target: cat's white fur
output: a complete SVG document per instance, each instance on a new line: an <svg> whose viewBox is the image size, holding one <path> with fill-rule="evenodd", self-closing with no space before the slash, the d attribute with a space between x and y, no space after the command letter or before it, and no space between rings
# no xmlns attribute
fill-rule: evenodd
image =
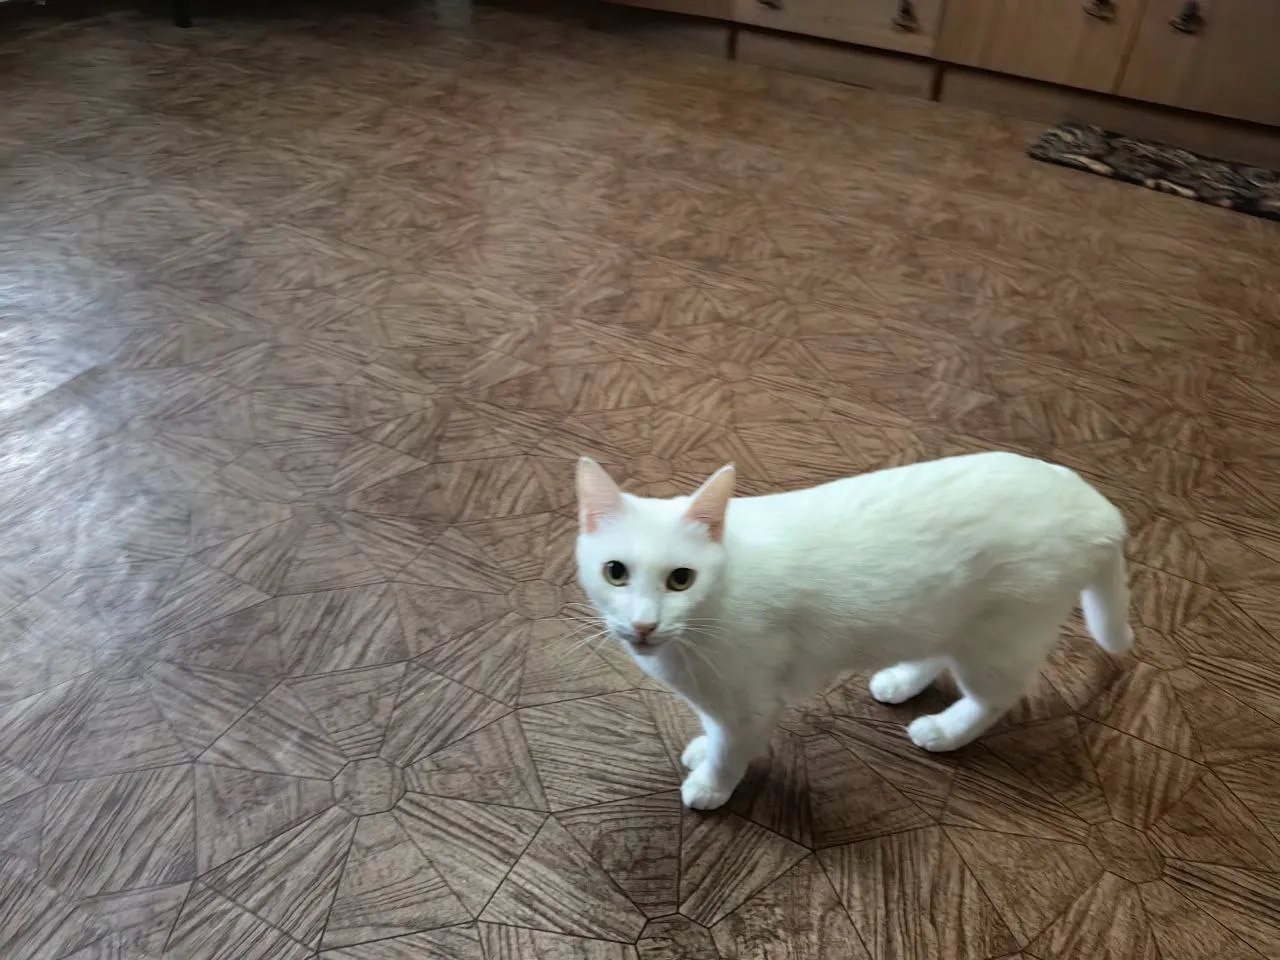
<svg viewBox="0 0 1280 960"><path fill-rule="evenodd" d="M1015 704L1055 643L1060 626L1081 597L1087 625L1100 646L1116 655L1131 646L1122 515L1107 499L1068 469L1009 453L985 453L888 469L784 494L732 499L734 468L724 467L691 496L660 500L623 494L600 466L584 458L577 473L581 529L577 547L580 583L612 634L627 645L639 666L690 702L705 729L684 751L683 801L691 808L712 809L726 803L752 759L764 752L781 706L821 691L844 672L877 670L869 685L875 699L897 704L923 691L944 669L953 672L963 696L945 711L916 719L907 729L913 742L931 752L956 749L975 739ZM667 578L676 567L695 570L693 584L683 592L668 588ZM609 584L603 570L611 560L626 565L626 584Z"/></svg>

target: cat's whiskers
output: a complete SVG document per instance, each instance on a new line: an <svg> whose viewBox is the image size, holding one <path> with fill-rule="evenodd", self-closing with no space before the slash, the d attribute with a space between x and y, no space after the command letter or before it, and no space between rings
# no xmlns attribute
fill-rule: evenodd
<svg viewBox="0 0 1280 960"><path fill-rule="evenodd" d="M554 661L558 665L570 656L594 641L608 637L609 631L602 618L598 617L571 618L567 617L558 617L557 619L576 626L566 632L561 639L570 642L567 648L561 651Z"/></svg>
<svg viewBox="0 0 1280 960"><path fill-rule="evenodd" d="M717 682L722 682L726 679L724 673L708 655L705 650L701 649L698 645L688 643L682 637L672 641L676 646L685 655L686 669L688 664L688 655L692 655L712 674ZM696 672L688 671L694 678L696 684Z"/></svg>
<svg viewBox="0 0 1280 960"><path fill-rule="evenodd" d="M564 634L564 638L571 639L580 635L585 632L595 629L601 629L606 627L602 621L582 623Z"/></svg>
<svg viewBox="0 0 1280 960"><path fill-rule="evenodd" d="M560 653L555 662L560 663L593 642L600 641L590 652L598 653L610 636L609 631L605 629L581 638Z"/></svg>
<svg viewBox="0 0 1280 960"><path fill-rule="evenodd" d="M714 642L722 642L731 646L736 638L727 630L717 630L709 628L693 626L686 624L683 629L682 634L686 636L690 635Z"/></svg>
<svg viewBox="0 0 1280 960"><path fill-rule="evenodd" d="M690 668L690 656L691 648L684 643L677 640L672 642L672 646L679 652L684 662L684 675L690 679L694 688L692 692L692 700L703 700L703 689L696 672Z"/></svg>
<svg viewBox="0 0 1280 960"><path fill-rule="evenodd" d="M573 625L567 631L566 636L571 637L576 636L586 631L605 629L608 627L602 619L594 619L596 620L584 621Z"/></svg>

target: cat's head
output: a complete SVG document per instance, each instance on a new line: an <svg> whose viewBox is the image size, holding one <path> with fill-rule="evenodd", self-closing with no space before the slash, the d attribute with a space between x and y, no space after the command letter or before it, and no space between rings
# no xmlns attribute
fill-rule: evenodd
<svg viewBox="0 0 1280 960"><path fill-rule="evenodd" d="M698 613L708 598L716 596L725 570L724 528L735 477L733 466L723 467L690 496L652 500L623 493L598 463L585 458L578 463L577 482L580 525L577 553L580 584L612 633L641 654L653 653L668 641L703 630Z"/></svg>

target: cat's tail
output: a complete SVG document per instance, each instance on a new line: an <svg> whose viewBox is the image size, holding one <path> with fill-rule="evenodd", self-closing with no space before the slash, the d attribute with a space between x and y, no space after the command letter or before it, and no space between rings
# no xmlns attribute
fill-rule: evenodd
<svg viewBox="0 0 1280 960"><path fill-rule="evenodd" d="M1081 594L1081 605L1088 630L1099 646L1110 654L1119 655L1130 649L1134 642L1133 632L1128 623L1129 594L1122 542L1109 551L1095 573L1094 578Z"/></svg>

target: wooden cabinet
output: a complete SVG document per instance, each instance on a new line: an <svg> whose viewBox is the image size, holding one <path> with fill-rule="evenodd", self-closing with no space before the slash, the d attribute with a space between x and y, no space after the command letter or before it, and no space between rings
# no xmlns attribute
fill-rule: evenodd
<svg viewBox="0 0 1280 960"><path fill-rule="evenodd" d="M1095 4L1082 0L947 0L935 56L944 61L1096 92L1108 93L1222 116L1280 125L1280 0L1205 0L1191 7L1182 0L1114 0ZM1193 10L1200 16L1182 24L1188 29L1178 30L1172 21Z"/></svg>
<svg viewBox="0 0 1280 960"><path fill-rule="evenodd" d="M804 70L803 37L818 38L914 55L918 60L899 60L921 71L935 68L924 59L1067 87L1280 127L1280 0L1107 0L611 0L621 4L689 14L769 30L750 33L749 48L782 57L794 69ZM808 47L830 59L832 45ZM987 82L999 79L970 71L967 76ZM936 90L936 71L925 86Z"/></svg>
<svg viewBox="0 0 1280 960"><path fill-rule="evenodd" d="M939 59L958 64L1101 92L1112 92L1120 79L1128 46L1138 26L1144 0L1117 0L1092 6L1079 0L947 0L936 53ZM1090 15L1091 8L1101 16Z"/></svg>
<svg viewBox="0 0 1280 960"><path fill-rule="evenodd" d="M610 0L612 2L624 5L724 20L732 20L733 14L734 0Z"/></svg>
<svg viewBox="0 0 1280 960"><path fill-rule="evenodd" d="M1204 0L1191 9L1181 0L1148 0L1141 26L1117 92L1127 97L1261 123L1280 125L1280 0ZM1200 19L1182 23L1190 32L1174 28L1175 17L1197 10Z"/></svg>
<svg viewBox="0 0 1280 960"><path fill-rule="evenodd" d="M743 24L925 56L933 53L943 0L846 0L735 0L733 19Z"/></svg>

